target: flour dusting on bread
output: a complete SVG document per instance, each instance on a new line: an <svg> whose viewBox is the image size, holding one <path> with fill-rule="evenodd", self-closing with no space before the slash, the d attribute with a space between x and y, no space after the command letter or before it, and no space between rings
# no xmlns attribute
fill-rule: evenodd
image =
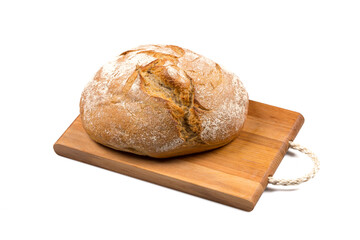
<svg viewBox="0 0 360 240"><path fill-rule="evenodd" d="M85 88L81 98L80 109L83 126L91 138L100 143L115 149L155 157L168 157L203 151L222 146L230 141L239 134L246 118L248 105L248 95L243 85L237 76L225 70L211 60L186 49L171 45L144 45L123 53L103 66Z"/></svg>

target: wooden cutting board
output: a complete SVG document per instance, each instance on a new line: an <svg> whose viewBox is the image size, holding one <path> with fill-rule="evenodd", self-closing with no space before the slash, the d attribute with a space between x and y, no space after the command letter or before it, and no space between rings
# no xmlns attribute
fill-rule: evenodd
<svg viewBox="0 0 360 240"><path fill-rule="evenodd" d="M54 149L57 154L86 163L157 184L248 211L253 209L268 183L268 176L273 175L289 147L288 141L294 139L304 122L303 116L299 113L253 101L250 101L248 117L240 136L227 145L218 149L202 153L166 159L155 159L113 150L98 144L89 138L83 128L79 116L75 120L54 145Z"/></svg>

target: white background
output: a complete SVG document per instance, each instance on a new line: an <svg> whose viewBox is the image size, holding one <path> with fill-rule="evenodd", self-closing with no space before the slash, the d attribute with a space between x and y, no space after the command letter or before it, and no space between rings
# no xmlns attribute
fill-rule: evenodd
<svg viewBox="0 0 360 240"><path fill-rule="evenodd" d="M358 196L360 159L359 154L360 6L358 1L190 1L57 1L0 1L0 8L0 184L0 239L222 239L318 239L328 237L347 239L359 239L358 221L360 200ZM247 88L251 99L303 113L306 120L296 140L315 151L321 160L321 169L316 178L300 186L286 188L270 187L264 192L253 212L247 212L57 156L51 147L79 113L78 103L83 87L103 64L116 55L130 48L149 43L173 44L185 47L212 59L239 75ZM311 161L297 154L295 158L287 156L276 173L276 177L297 177L312 169Z"/></svg>

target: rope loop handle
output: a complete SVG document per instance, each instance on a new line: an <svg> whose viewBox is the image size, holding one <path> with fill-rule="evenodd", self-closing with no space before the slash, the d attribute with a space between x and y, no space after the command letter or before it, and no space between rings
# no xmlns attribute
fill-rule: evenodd
<svg viewBox="0 0 360 240"><path fill-rule="evenodd" d="M319 170L320 168L320 163L317 157L313 152L306 148L298 144L294 143L291 141L289 141L289 147L305 154L312 159L314 165L312 171L302 177L297 178L293 179L277 179L273 177L272 176L268 177L268 181L270 184L277 185L281 185L285 186L292 185L297 185L305 182L309 180L314 177Z"/></svg>

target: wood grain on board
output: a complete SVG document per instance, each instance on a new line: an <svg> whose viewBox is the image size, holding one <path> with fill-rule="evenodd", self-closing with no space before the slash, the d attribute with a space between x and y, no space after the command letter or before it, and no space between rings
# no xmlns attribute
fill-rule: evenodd
<svg viewBox="0 0 360 240"><path fill-rule="evenodd" d="M289 147L288 141L294 139L304 122L303 116L299 113L253 101L250 101L248 116L241 134L234 140L226 146L213 150L201 153L165 159L156 159L113 150L98 144L89 138L83 128L79 116L69 127L54 145L54 150L59 155L147 181L194 195L224 204L248 211L253 209L267 185L267 177L273 175Z"/></svg>

